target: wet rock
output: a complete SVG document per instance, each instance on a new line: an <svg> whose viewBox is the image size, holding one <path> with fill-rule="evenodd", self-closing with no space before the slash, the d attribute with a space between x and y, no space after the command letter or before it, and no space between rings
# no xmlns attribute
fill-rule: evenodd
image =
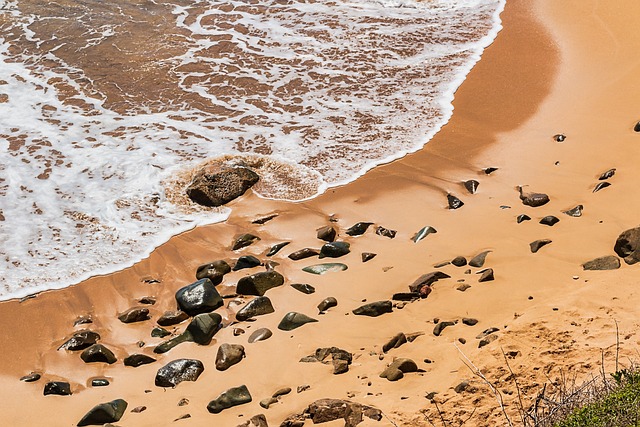
<svg viewBox="0 0 640 427"><path fill-rule="evenodd" d="M582 265L584 270L611 270L620 268L621 263L618 257L611 255L609 256L605 256L593 259L593 260L586 262Z"/></svg>
<svg viewBox="0 0 640 427"><path fill-rule="evenodd" d="M91 382L91 386L94 387L104 387L110 385L110 383L107 379L101 378L97 378L99 379L93 379Z"/></svg>
<svg viewBox="0 0 640 427"><path fill-rule="evenodd" d="M221 297L211 280L205 278L197 281L178 290L175 295L176 300L179 308L190 316L194 316L198 314L210 312L222 306L223 302Z"/></svg>
<svg viewBox="0 0 640 427"><path fill-rule="evenodd" d="M235 239L234 243L232 245L232 250L238 250L248 246L252 244L256 241L261 239L259 237L252 234L247 233L242 235Z"/></svg>
<svg viewBox="0 0 640 427"><path fill-rule="evenodd" d="M289 254L289 256L288 257L293 260L299 260L309 258L315 256L317 256L321 253L317 250L312 248L304 248Z"/></svg>
<svg viewBox="0 0 640 427"><path fill-rule="evenodd" d="M156 360L155 358L142 354L134 354L125 358L123 362L125 366L137 367L155 362Z"/></svg>
<svg viewBox="0 0 640 427"><path fill-rule="evenodd" d="M368 261L372 259L378 255L375 253L364 252L361 254L361 258L363 263Z"/></svg>
<svg viewBox="0 0 640 427"><path fill-rule="evenodd" d="M278 214L276 213L268 215L267 216L256 219L252 221L252 224L255 224L262 225L275 218L278 217Z"/></svg>
<svg viewBox="0 0 640 427"><path fill-rule="evenodd" d="M430 234L434 234L438 232L436 229L430 226L426 226L422 228L412 237L412 242L416 243L423 239Z"/></svg>
<svg viewBox="0 0 640 427"><path fill-rule="evenodd" d="M467 191L471 194L475 194L476 193L480 183L476 180L468 180L464 182L464 186Z"/></svg>
<svg viewBox="0 0 640 427"><path fill-rule="evenodd" d="M307 284L303 284L295 283L297 284L292 284L291 287L302 293L307 294L311 294L315 293L315 288L311 285Z"/></svg>
<svg viewBox="0 0 640 427"><path fill-rule="evenodd" d="M392 301L376 301L378 302L369 303L359 307L353 310L352 313L356 315L360 315L372 317L376 317L386 313L392 313Z"/></svg>
<svg viewBox="0 0 640 427"><path fill-rule="evenodd" d="M207 405L207 410L211 413L217 414L228 408L251 402L252 398L245 384L238 387L231 388L225 391Z"/></svg>
<svg viewBox="0 0 640 427"><path fill-rule="evenodd" d="M124 323L131 323L144 321L149 320L149 309L145 307L133 307L120 314L118 317L119 320Z"/></svg>
<svg viewBox="0 0 640 427"><path fill-rule="evenodd" d="M53 381L45 384L43 392L44 395L63 395L61 396L72 395L71 390L69 382L59 381Z"/></svg>
<svg viewBox="0 0 640 427"><path fill-rule="evenodd" d="M566 136L562 134L555 134L553 138L555 142L559 142L560 143L565 141L566 140Z"/></svg>
<svg viewBox="0 0 640 427"><path fill-rule="evenodd" d="M117 359L113 352L101 344L94 344L84 350L81 354L81 359L86 363L104 362L110 364L116 363Z"/></svg>
<svg viewBox="0 0 640 427"><path fill-rule="evenodd" d="M484 265L486 258L486 257L491 251L487 250L480 253L472 258L469 262L469 266L477 268L482 268Z"/></svg>
<svg viewBox="0 0 640 427"><path fill-rule="evenodd" d="M90 346L97 343L100 338L99 334L95 332L86 330L74 332L71 338L70 338L58 348L58 350L65 349L65 350L76 351L85 349Z"/></svg>
<svg viewBox="0 0 640 427"><path fill-rule="evenodd" d="M385 378L391 381L396 381L404 377L404 373L417 372L418 370L417 364L413 360L406 358L398 358L393 361L380 375L381 378Z"/></svg>
<svg viewBox="0 0 640 427"><path fill-rule="evenodd" d="M189 315L185 312L181 310L177 310L175 311L166 311L157 321L158 325L163 326L170 326L178 324L188 319Z"/></svg>
<svg viewBox="0 0 640 427"><path fill-rule="evenodd" d="M335 239L337 235L337 233L334 227L330 226L324 226L326 227L319 228L317 231L317 238L324 241L328 242L332 242L336 240Z"/></svg>
<svg viewBox="0 0 640 427"><path fill-rule="evenodd" d="M456 322L450 321L442 321L438 323L437 323L433 331L433 335L438 336L440 336L443 330L447 327L456 325Z"/></svg>
<svg viewBox="0 0 640 427"><path fill-rule="evenodd" d="M244 423L237 426L238 427L268 427L267 421L265 416L263 414L259 414L259 415L254 416L249 420Z"/></svg>
<svg viewBox="0 0 640 427"><path fill-rule="evenodd" d="M269 250L266 255L268 257L270 257L276 254L283 248L289 244L291 243L289 242L282 242L272 246Z"/></svg>
<svg viewBox="0 0 640 427"><path fill-rule="evenodd" d="M481 272L477 272L481 275L478 281L478 282L482 282L493 281L494 279L494 272L492 268L487 268Z"/></svg>
<svg viewBox="0 0 640 427"><path fill-rule="evenodd" d="M99 404L94 407L78 422L77 426L84 426L97 425L102 426L108 423L118 422L122 417L125 412L128 405L126 401L122 399L117 399L106 403Z"/></svg>
<svg viewBox="0 0 640 427"><path fill-rule="evenodd" d="M350 244L346 242L332 242L326 244L322 246L319 257L322 258L328 257L331 258L337 258L345 255L350 253Z"/></svg>
<svg viewBox="0 0 640 427"><path fill-rule="evenodd" d="M151 332L151 337L156 337L163 338L171 334L170 332L163 328L159 327L154 327Z"/></svg>
<svg viewBox="0 0 640 427"><path fill-rule="evenodd" d="M201 361L194 359L178 359L170 362L158 370L155 379L155 385L159 387L175 387L180 383L184 381L196 381L200 375L204 370L204 366Z"/></svg>
<svg viewBox="0 0 640 427"><path fill-rule="evenodd" d="M610 169L600 175L599 180L605 180L610 178L614 176L617 169L613 168L611 169Z"/></svg>
<svg viewBox="0 0 640 427"><path fill-rule="evenodd" d="M527 221L531 220L531 217L525 214L522 214L517 217L517 223L522 223L523 221Z"/></svg>
<svg viewBox="0 0 640 427"><path fill-rule="evenodd" d="M41 377L41 374L34 372L33 372L29 374L21 377L20 380L20 381L27 382L34 382L38 381Z"/></svg>
<svg viewBox="0 0 640 427"><path fill-rule="evenodd" d="M631 265L640 261L640 226L635 228L629 229L620 234L615 242L614 249L617 255L624 259L625 263Z"/></svg>
<svg viewBox="0 0 640 427"><path fill-rule="evenodd" d="M237 271L242 269L253 268L262 265L262 263L259 259L254 256L249 255L247 256L243 256L239 258L233 268L233 271Z"/></svg>
<svg viewBox="0 0 640 427"><path fill-rule="evenodd" d="M328 297L319 303L317 307L320 313L324 312L330 308L337 306L338 303L336 298L332 297Z"/></svg>
<svg viewBox="0 0 640 427"><path fill-rule="evenodd" d="M229 344L225 343L221 344L217 352L215 364L217 370L221 371L225 371L230 367L240 362L245 356L245 350L243 346L238 344Z"/></svg>
<svg viewBox="0 0 640 427"><path fill-rule="evenodd" d="M397 301L412 301L417 299L420 298L420 293L416 292L400 292L402 293L397 293L393 294L392 299L392 300Z"/></svg>
<svg viewBox="0 0 640 427"><path fill-rule="evenodd" d="M250 301L242 308L236 313L236 319L239 321L244 321L250 318L257 316L273 313L275 310L269 298L265 296L259 296L254 299Z"/></svg>
<svg viewBox="0 0 640 427"><path fill-rule="evenodd" d="M447 196L448 204L448 208L453 210L461 208L464 204L460 199L455 196L448 194Z"/></svg>
<svg viewBox="0 0 640 427"><path fill-rule="evenodd" d="M462 321L462 323L468 326L475 326L478 322L478 320L474 318L463 318Z"/></svg>
<svg viewBox="0 0 640 427"><path fill-rule="evenodd" d="M89 324L93 323L91 315L83 315L85 316L80 316L75 320L73 325L74 327L77 326L84 324Z"/></svg>
<svg viewBox="0 0 640 427"><path fill-rule="evenodd" d="M557 217L550 215L551 216L546 216L542 218L539 222L541 224L549 226L552 226L559 222L559 220Z"/></svg>
<svg viewBox="0 0 640 427"><path fill-rule="evenodd" d="M368 222L359 222L354 225L346 230L346 234L352 236L358 236L364 234L367 230L374 223Z"/></svg>
<svg viewBox="0 0 640 427"><path fill-rule="evenodd" d="M640 121L636 123L634 127L634 131L636 132L640 132Z"/></svg>
<svg viewBox="0 0 640 427"><path fill-rule="evenodd" d="M597 192L601 190L610 186L611 184L611 183L604 181L606 182L601 182L596 185L593 191L593 193Z"/></svg>
<svg viewBox="0 0 640 427"><path fill-rule="evenodd" d="M467 265L467 260L465 257L461 256L456 256L450 263L457 267L461 267Z"/></svg>
<svg viewBox="0 0 640 427"><path fill-rule="evenodd" d="M576 217L580 217L582 216L582 212L584 208L583 205L580 204L571 209L562 212L565 214L569 216Z"/></svg>
<svg viewBox="0 0 640 427"><path fill-rule="evenodd" d="M340 263L325 263L321 264L318 264L306 267L301 270L313 274L322 275L327 273L344 271L348 269L347 265Z"/></svg>
<svg viewBox="0 0 640 427"><path fill-rule="evenodd" d="M150 305L155 305L156 301L157 301L155 297L150 296L146 296L141 298L137 301L141 304Z"/></svg>
<svg viewBox="0 0 640 427"><path fill-rule="evenodd" d="M273 335L272 331L267 328L261 328L256 330L249 336L248 341L250 343L266 340L272 336Z"/></svg>
<svg viewBox="0 0 640 427"><path fill-rule="evenodd" d="M392 239L395 237L397 232L394 230L392 230L379 226L375 229L376 234L385 237Z"/></svg>
<svg viewBox="0 0 640 427"><path fill-rule="evenodd" d="M538 252L540 248L549 244L553 242L549 239L541 239L530 243L530 249L532 253L536 253Z"/></svg>
<svg viewBox="0 0 640 427"><path fill-rule="evenodd" d="M216 313L202 313L194 317L187 327L185 333L189 335L192 341L201 345L208 345L217 331L221 329L222 325L222 318L220 314Z"/></svg>
<svg viewBox="0 0 640 427"><path fill-rule="evenodd" d="M483 169L483 170L486 175L489 175L494 172L498 170L498 168L494 167L490 167Z"/></svg>
<svg viewBox="0 0 640 427"><path fill-rule="evenodd" d="M241 278L237 284L236 292L241 295L248 295L263 296L269 289L280 286L284 284L284 277L279 273L275 271L269 271L265 272L262 272Z"/></svg>
<svg viewBox="0 0 640 427"><path fill-rule="evenodd" d="M405 334L401 332L396 335L389 340L389 341L384 344L382 348L384 353L386 353L390 350L396 348L397 348L406 343L407 343L407 338Z"/></svg>
<svg viewBox="0 0 640 427"><path fill-rule="evenodd" d="M519 192L520 194L520 198L523 204L529 206L533 207L537 207L542 206L549 202L550 200L547 194L531 192L532 193L524 193L522 187L518 187Z"/></svg>
<svg viewBox="0 0 640 427"><path fill-rule="evenodd" d="M207 166L198 171L189 185L186 190L187 196L194 202L201 205L211 207L215 207L223 205L241 196L250 188L259 181L259 176L253 171L245 167L217 167Z"/></svg>
<svg viewBox="0 0 640 427"><path fill-rule="evenodd" d="M279 324L278 329L285 331L290 331L299 328L305 324L314 322L318 322L318 320L309 317L301 313L293 312L288 312L283 318Z"/></svg>
<svg viewBox="0 0 640 427"><path fill-rule="evenodd" d="M210 263L205 264L198 267L196 273L196 279L200 280L205 278L210 280L214 285L216 285L222 282L224 275L228 274L231 270L231 268L227 262L223 260L218 260Z"/></svg>
<svg viewBox="0 0 640 427"><path fill-rule="evenodd" d="M450 278L451 276L447 274L440 271L433 271L435 272L428 273L421 276L412 283L409 287L411 292L419 292L421 288L425 286L429 286L438 280L443 279Z"/></svg>

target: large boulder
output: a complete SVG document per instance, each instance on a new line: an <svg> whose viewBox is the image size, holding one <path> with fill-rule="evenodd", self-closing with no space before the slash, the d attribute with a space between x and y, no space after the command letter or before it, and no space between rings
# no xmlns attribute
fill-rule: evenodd
<svg viewBox="0 0 640 427"><path fill-rule="evenodd" d="M123 415L128 405L126 401L122 399L117 399L110 402L99 404L94 407L78 422L77 426L84 426L97 425L101 426L107 423L118 422Z"/></svg>
<svg viewBox="0 0 640 427"><path fill-rule="evenodd" d="M614 250L627 264L631 265L640 261L640 226L632 229L627 230L620 234L615 243Z"/></svg>
<svg viewBox="0 0 640 427"><path fill-rule="evenodd" d="M586 262L582 265L584 270L611 270L620 268L621 264L619 258L613 255L609 255L593 259L593 260Z"/></svg>
<svg viewBox="0 0 640 427"><path fill-rule="evenodd" d="M175 295L176 300L180 309L185 312L190 316L210 312L222 306L223 304L222 298L213 284L208 278L204 278L193 283L178 290Z"/></svg>
<svg viewBox="0 0 640 427"><path fill-rule="evenodd" d="M214 207L223 205L233 200L242 195L259 180L259 176L253 171L244 167L213 167L209 166L204 168L195 175L192 181L187 188L186 192L189 198L196 203L205 206Z"/></svg>
<svg viewBox="0 0 640 427"><path fill-rule="evenodd" d="M196 381L200 375L204 370L204 366L201 361L193 359L179 359L172 361L158 370L155 379L155 385L161 387L174 387L184 381Z"/></svg>

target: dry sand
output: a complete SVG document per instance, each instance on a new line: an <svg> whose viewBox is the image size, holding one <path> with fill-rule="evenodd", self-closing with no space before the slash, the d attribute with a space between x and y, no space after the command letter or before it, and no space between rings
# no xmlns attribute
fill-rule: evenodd
<svg viewBox="0 0 640 427"><path fill-rule="evenodd" d="M517 392L508 368L515 372L527 407L547 384L548 393L562 375L580 380L600 371L603 356L606 370L615 370L616 340L620 340L619 361L622 366L638 356L637 320L639 267L625 265L614 271L582 271L581 263L611 253L618 233L638 225L637 161L640 157L640 134L633 132L640 96L637 21L640 5L633 1L604 2L580 0L509 0L502 17L504 28L456 94L454 118L422 151L374 170L352 184L332 190L312 201L294 204L263 200L250 194L232 203L234 211L227 223L199 228L172 239L134 267L59 291L46 292L25 301L0 303L0 323L3 327L0 361L2 425L74 425L93 405L121 397L130 404L118 426L167 426L186 413L191 417L174 422L186 426L235 426L262 412L273 426L318 398L343 398L380 408L386 416L380 422L366 421L360 425L443 425L434 403L426 397L431 392L449 425L506 425L495 395L473 371L477 367L500 391L508 414L517 424ZM217 259L233 260L249 253L263 259L270 245L283 241L293 242L273 258L287 283L268 292L277 312L236 325L247 332L235 337L230 326L220 330L208 347L186 342L158 358L157 362L137 368L123 367L121 360L132 352L153 355L153 347L162 340L148 334L163 311L175 309L174 291L194 281L196 266ZM485 266L495 270L495 281L478 283L478 268L443 266L450 278L436 282L429 297L375 318L350 314L361 303L388 299L439 263L461 255L469 257L490 249ZM314 230L329 223L339 228L339 239L351 242L352 253L335 261L347 263L349 270L316 277L300 270L318 259L291 261L285 255L304 247L321 247ZM91 314L95 323L85 326L102 334L101 342L115 351L119 361L114 365L82 363L77 353L55 350L74 330L76 316ZM157 368L180 357L202 359L206 369L197 381L166 390L153 384ZM354 360L347 373L333 376L331 365L300 363L299 359L329 345L353 352ZM245 383L254 401L213 415L207 412L206 404L228 388ZM221 373L213 366L219 343L244 344L247 358ZM136 304L138 297L156 296L149 321L126 325L117 320L117 314ZM378 376L394 357L412 358L424 372L407 374L395 383ZM287 333L277 329L278 321L289 311L298 311L321 320ZM370 231L359 237L345 236L344 230L360 220L398 231L393 240ZM549 194L551 202L537 209L521 205L516 186ZM383 355L381 346L398 332L424 332L415 340ZM72 383L73 396L42 396L44 382L63 379ZM234 238L246 231L260 236L260 241L235 253L229 249ZM258 402L284 386L294 390L265 411ZM266 341L247 344L250 332L268 326L275 334ZM600 173L616 167L611 186L593 194ZM229 273L220 288L230 294L239 278L258 269ZM497 327L496 340L479 349L476 336L489 327ZM339 305L318 316L316 305L328 295L337 298ZM438 230L416 244L410 238L426 224ZM316 287L316 293L306 296L287 285L306 282ZM434 337L434 319L459 322ZM457 196L466 203L458 210L447 209L447 192ZM477 194L468 194L461 183L472 178L481 182ZM553 241L533 255L528 244L539 238ZM18 378L35 370L44 377L35 383L20 382ZM545 215L556 215L561 221L552 227L537 223ZM584 204L584 214L576 219L561 212ZM280 215L262 226L250 222L273 212ZM90 387L91 378L110 378L109 387ZM378 253L370 262L361 263L360 252ZM219 309L228 325L235 309ZM461 324L465 316L480 320L474 327ZM515 217L526 212L533 220L518 224ZM459 394L453 388L465 380L471 385ZM552 139L560 132L568 137L560 144ZM456 289L463 282L471 286L464 293ZM310 389L296 394L296 387L306 384ZM488 176L482 170L489 167L499 168ZM129 412L140 405L147 409L140 413ZM177 406L183 397L190 401L187 406Z"/></svg>

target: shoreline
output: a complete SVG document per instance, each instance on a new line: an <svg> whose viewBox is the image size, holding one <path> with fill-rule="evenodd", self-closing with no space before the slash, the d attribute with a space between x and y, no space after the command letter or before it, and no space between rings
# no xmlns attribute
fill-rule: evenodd
<svg viewBox="0 0 640 427"><path fill-rule="evenodd" d="M640 272L625 263L616 271L582 271L581 263L611 253L617 234L636 225L640 198L634 184L634 164L640 153L633 129L638 86L633 84L633 51L640 43L631 18L640 5L592 10L597 2L558 4L550 0L509 0L502 15L503 28L456 92L453 117L422 150L372 170L358 180L303 203L284 203L248 195L231 203L232 213L226 222L194 229L171 239L135 266L64 289L44 292L21 303L15 300L0 302L0 323L5 327L0 377L11 393L4 393L6 424L32 425L51 413L73 426L93 405L122 397L130 404L119 425L151 426L171 422L188 413L190 417L175 422L195 426L213 422L233 427L262 412L273 426L322 397L345 399L379 408L388 419L360 425L426 426L438 416L430 395L450 422L469 420L474 425L497 425L505 420L489 388L464 363L470 360L503 393L507 413L517 420L517 394L504 361L515 372L527 403L535 399L544 383L552 385L563 373L582 378L599 369L601 357L612 370L618 336L621 358L633 358L640 341L635 313L640 297L634 288ZM233 261L244 254L275 261L286 285L268 291L276 312L233 325L238 306L228 303L237 300L242 305L249 298L227 297L221 313L224 327L207 347L184 343L162 356L152 352L159 339L148 337L156 319L166 310L175 310L174 291L194 281L197 266L218 259ZM330 261L348 264L347 270L315 277L300 269L326 260L291 261L286 255L303 247L320 248L315 229L328 225L338 228L339 239L351 243L351 254ZM87 327L102 334L100 342L113 350L119 360L114 365L83 363L76 352L55 351L73 332L75 317L89 314L94 322ZM355 316L351 311L367 302L386 300L432 270L452 276L435 282L428 298L395 306L392 312L376 317ZM206 365L201 378L167 390L152 383L158 368L179 357L197 358ZM354 354L347 373L332 376L330 364L298 362L320 347L337 346ZM205 405L224 390L246 382L254 401L211 415ZM222 373L214 368L216 349L224 342L244 345L247 357ZM123 325L116 317L146 295L157 298L149 308L152 320ZM413 359L420 370L394 382L378 376L395 357ZM320 320L287 333L277 329L280 319L292 310ZM521 205L516 186L550 194L551 201L539 209ZM42 396L45 381L67 379L72 385L73 396ZM490 250L482 267L435 266L461 255L468 259ZM219 287L223 295L234 294L236 280L265 268L231 272ZM122 366L122 358L135 352L157 357L157 362L136 368ZM420 334L414 341L383 353L381 346L399 332ZM231 252L230 244L242 233L254 233L262 239L243 249ZM283 386L295 390L265 410L258 403ZM611 187L593 193L600 172L616 167ZM347 236L344 230L361 220L375 223L362 237ZM267 341L247 343L247 337L260 326L275 332ZM334 296L339 304L320 315L315 305L325 297ZM312 283L317 292L307 296L288 285L295 283ZM532 255L528 243L545 237L553 242ZM264 256L271 245L284 241L292 242L273 258ZM32 384L17 380L31 371L41 372L44 378ZM412 236L427 225L438 231L415 243ZM497 328L490 343L478 348L479 337L489 328ZM551 228L537 223L545 215L556 215L561 221ZM459 209L447 209L448 192L466 203ZM109 387L90 387L86 382L95 377L111 379ZM461 183L472 178L479 182L477 194L469 194ZM398 232L393 240L374 233L378 225ZM561 213L581 203L585 207L579 219ZM494 270L495 280L479 282L486 267ZM275 213L279 215L262 225L251 224L253 220ZM453 323L435 335L435 325L446 320ZM517 224L516 215L527 213L533 220ZM377 253L377 257L363 263L361 252ZM552 140L559 132L568 136L562 144ZM471 327L462 321L468 317L479 321ZM311 385L308 391L296 393L297 386ZM129 410L142 406L147 410L134 414ZM187 321L171 329L182 332ZM609 52L613 39L619 50ZM483 168L499 168L488 175ZM233 328L246 330L235 336Z"/></svg>

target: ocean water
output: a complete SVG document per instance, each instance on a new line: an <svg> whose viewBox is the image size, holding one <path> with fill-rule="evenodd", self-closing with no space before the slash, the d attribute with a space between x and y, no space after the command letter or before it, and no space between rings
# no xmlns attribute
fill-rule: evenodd
<svg viewBox="0 0 640 427"><path fill-rule="evenodd" d="M309 199L331 187L352 181L371 168L421 148L451 118L453 94L501 28L499 16L506 0L241 0L56 0L0 0L0 300L74 284L91 276L111 272L137 262L170 237L195 226L225 220L229 208L205 209L191 206L183 194L191 169L210 158L230 163L241 160L256 167L262 178L255 190L263 197L291 200Z"/></svg>

